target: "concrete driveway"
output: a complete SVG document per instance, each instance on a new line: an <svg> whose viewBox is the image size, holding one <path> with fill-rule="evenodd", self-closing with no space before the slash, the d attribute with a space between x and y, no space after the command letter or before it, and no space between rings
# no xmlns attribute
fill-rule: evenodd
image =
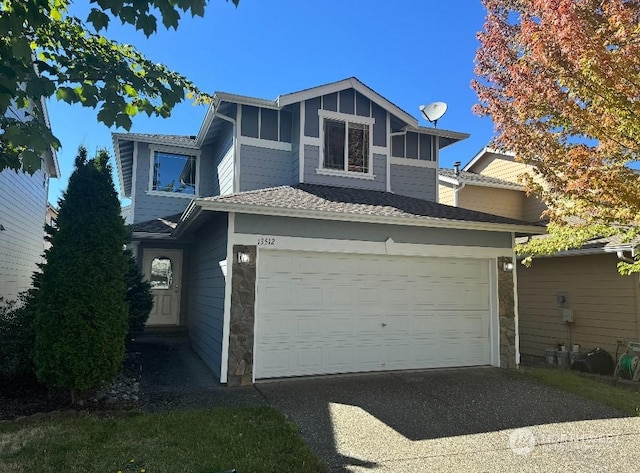
<svg viewBox="0 0 640 473"><path fill-rule="evenodd" d="M379 374L280 381L262 383L256 386L270 404L282 410L300 429L305 439L334 472L392 472L481 471L582 472L586 471L637 472L640 447L640 418L627 418L618 411L533 382L519 374L492 368L435 371Z"/></svg>

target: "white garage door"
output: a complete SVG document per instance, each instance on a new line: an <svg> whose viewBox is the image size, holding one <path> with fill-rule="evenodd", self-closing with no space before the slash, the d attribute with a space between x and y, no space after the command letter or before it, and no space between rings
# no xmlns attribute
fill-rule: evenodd
<svg viewBox="0 0 640 473"><path fill-rule="evenodd" d="M487 260L317 253L289 251L260 251L257 276L255 377L262 378L388 370L481 365L490 364L490 339L489 268Z"/></svg>

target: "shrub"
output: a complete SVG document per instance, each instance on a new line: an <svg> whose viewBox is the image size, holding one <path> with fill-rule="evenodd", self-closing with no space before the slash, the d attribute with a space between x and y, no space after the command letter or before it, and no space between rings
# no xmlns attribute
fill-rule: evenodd
<svg viewBox="0 0 640 473"><path fill-rule="evenodd" d="M128 270L126 276L126 281L127 291L125 299L128 305L129 317L129 332L128 337L132 338L141 333L147 321L153 306L153 296L151 292L151 285L143 279L143 276L130 250L126 250L125 255L128 260Z"/></svg>
<svg viewBox="0 0 640 473"><path fill-rule="evenodd" d="M8 301L0 297L0 378L9 378L33 374L33 350L35 337L34 322L35 315L34 298L35 290L32 289L20 294L18 301Z"/></svg>
<svg viewBox="0 0 640 473"><path fill-rule="evenodd" d="M102 149L93 160L87 160L85 148L80 148L67 189L59 203L59 212L56 231L51 234L52 247L45 252L46 263L42 268L36 304L34 363L38 379L51 387L70 390L73 394L112 379L123 360L125 336L128 330L125 278L127 261L123 251L126 235L124 223L120 215L120 205L112 180L108 153Z"/></svg>

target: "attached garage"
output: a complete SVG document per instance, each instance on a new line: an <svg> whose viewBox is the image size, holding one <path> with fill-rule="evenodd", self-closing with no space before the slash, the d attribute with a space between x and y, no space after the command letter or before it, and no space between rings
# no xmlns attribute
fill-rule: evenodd
<svg viewBox="0 0 640 473"><path fill-rule="evenodd" d="M389 370L488 365L492 363L491 323L492 303L490 277L490 259L448 258L273 250L260 249L257 264L254 373L256 379L295 376Z"/></svg>

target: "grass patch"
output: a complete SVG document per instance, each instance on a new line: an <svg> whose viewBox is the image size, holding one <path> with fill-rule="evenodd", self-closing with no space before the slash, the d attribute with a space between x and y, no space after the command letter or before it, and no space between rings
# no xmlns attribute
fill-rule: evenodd
<svg viewBox="0 0 640 473"><path fill-rule="evenodd" d="M604 383L604 382L588 378L569 371L547 368L533 368L524 375L549 385L585 398L597 401L624 412L632 416L640 416L640 393L638 392Z"/></svg>
<svg viewBox="0 0 640 473"><path fill-rule="evenodd" d="M326 468L303 441L294 425L288 422L277 410L266 407L252 408L226 408L196 411L180 411L163 414L133 413L106 417L86 416L53 418L21 422L0 424L0 472L71 473L75 472L198 473L216 473L234 468L240 473L263 472L325 472Z"/></svg>

